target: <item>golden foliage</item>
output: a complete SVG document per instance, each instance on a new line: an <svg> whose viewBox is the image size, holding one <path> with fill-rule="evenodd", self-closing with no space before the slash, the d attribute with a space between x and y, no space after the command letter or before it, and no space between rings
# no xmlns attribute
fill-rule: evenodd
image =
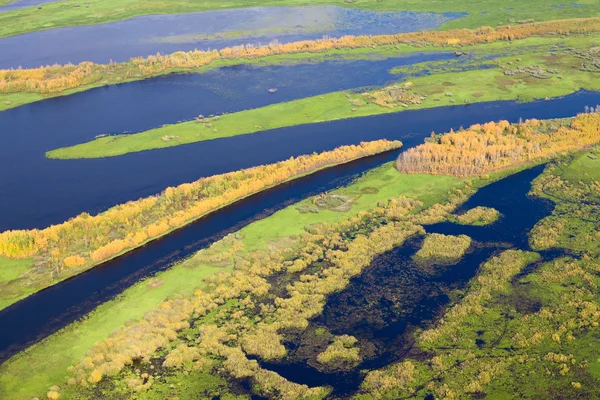
<svg viewBox="0 0 600 400"><path fill-rule="evenodd" d="M355 337L347 335L336 336L332 343L321 353L317 357L317 361L327 369L334 370L350 370L356 367L361 362L360 349L354 346L358 340Z"/></svg>
<svg viewBox="0 0 600 400"><path fill-rule="evenodd" d="M300 156L276 163L200 179L195 182L167 188L162 194L119 205L93 217L84 213L64 223L41 230L30 230L8 231L0 234L0 255L12 258L24 258L36 255L46 255L37 259L37 267L52 268L56 265L71 267L88 267L104 261L133 248L147 240L156 238L168 231L182 226L204 215L232 202L280 183L326 167L401 147L401 142L381 140L340 147L323 153Z"/></svg>
<svg viewBox="0 0 600 400"><path fill-rule="evenodd" d="M75 256L71 256L67 257L63 260L64 265L68 268L72 267L76 267L80 266L84 264L86 260L83 257L76 255Z"/></svg>
<svg viewBox="0 0 600 400"><path fill-rule="evenodd" d="M442 264L451 264L457 262L465 253L471 245L471 238L465 235L456 236L433 233L426 236L422 247L417 251L413 257L414 260L420 262Z"/></svg>
<svg viewBox="0 0 600 400"><path fill-rule="evenodd" d="M523 123L510 125L507 121L493 122L482 125L473 125L469 129L453 132L430 139L425 143L400 154L396 162L396 168L401 172L452 175L461 177L476 176L529 162L535 161L586 148L600 142L600 114L588 113L579 115L573 119L542 121L532 119Z"/></svg>

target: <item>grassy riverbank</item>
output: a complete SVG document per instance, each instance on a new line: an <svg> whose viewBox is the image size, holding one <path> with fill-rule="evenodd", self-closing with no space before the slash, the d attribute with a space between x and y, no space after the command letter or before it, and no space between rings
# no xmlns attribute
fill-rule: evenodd
<svg viewBox="0 0 600 400"><path fill-rule="evenodd" d="M33 7L7 12L0 14L0 37L10 36L33 31L69 26L91 25L122 20L142 15L163 14L177 14L222 9L264 6L299 6L332 5L373 10L388 10L438 12L458 12L469 13L466 17L445 24L442 28L473 27L484 25L494 26L508 23L510 19L520 20L531 19L538 21L566 18L600 16L600 5L594 0L579 0L577 7L568 2L558 8L555 0L541 0L534 3L515 0L490 0L480 1L462 0L450 2L434 2L422 0L357 0L349 3L339 0L255 0L248 1L234 0L217 1L213 0L192 1L188 0L178 0L167 2L160 0L141 1L137 0L106 0L101 2L90 2L83 4L72 1L61 1L42 5L41 9Z"/></svg>
<svg viewBox="0 0 600 400"><path fill-rule="evenodd" d="M389 113L398 112L408 109L419 109L460 104L504 100L528 101L562 96L573 93L581 89L600 90L600 80L596 78L597 72L582 71L578 68L583 60L574 51L587 51L600 36L590 35L565 38L530 38L511 43L501 42L462 48L469 56L457 57L455 62L425 63L395 69L394 72L405 74L404 83L410 81L412 85L405 92L427 97L415 104L377 104L377 96L368 95L381 91L370 91L365 95L349 91L332 93L220 116L218 120L191 121L162 127L135 134L107 136L74 146L53 150L47 153L47 157L60 159L93 158L115 156L136 152L234 136L290 126ZM553 72L543 79L534 77L527 68ZM530 72L519 72L518 67ZM509 76L512 70L518 72Z"/></svg>
<svg viewBox="0 0 600 400"><path fill-rule="evenodd" d="M75 323L13 358L0 366L0 397L7 400L27 398L44 394L51 386L65 381L69 374L66 368L77 363L95 342L103 338L130 319L139 319L146 312L157 307L165 298L177 293L189 295L197 287L201 287L200 281L204 277L217 272L228 272L231 266L215 267L198 261L198 256L179 264L168 271L158 274L155 279L162 281L162 285L156 288L149 287L147 282L141 282L129 289L119 298L104 304L82 321ZM312 201L306 200L278 212L272 216L251 224L239 232L246 251L293 242L293 237L301 233L306 225L324 222L338 222L365 210L373 209L380 202L403 195L423 201L427 206L444 201L450 189L463 187L464 181L457 178L398 174L390 163L368 173L350 186L330 192L328 196L337 195L350 199L350 207L346 210L321 208L316 212L302 212L298 210L313 206Z"/></svg>

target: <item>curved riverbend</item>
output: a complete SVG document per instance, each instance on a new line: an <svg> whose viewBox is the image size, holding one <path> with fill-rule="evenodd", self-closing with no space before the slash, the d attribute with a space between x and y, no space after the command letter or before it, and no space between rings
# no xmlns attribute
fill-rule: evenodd
<svg viewBox="0 0 600 400"><path fill-rule="evenodd" d="M348 35L374 35L402 33L433 29L451 20L459 18L467 14L453 13L440 14L393 11L372 11L331 6L281 7L277 6L219 10L185 14L141 16L122 21L97 25L60 28L29 33L0 39L1 68L34 68L44 65L75 63L90 61L97 63L120 62L139 56L146 57L158 52L165 54L178 51L205 50L247 44L267 44L275 39L282 43ZM39 5L46 0L23 0L5 7L0 7L0 11L22 7L26 4Z"/></svg>

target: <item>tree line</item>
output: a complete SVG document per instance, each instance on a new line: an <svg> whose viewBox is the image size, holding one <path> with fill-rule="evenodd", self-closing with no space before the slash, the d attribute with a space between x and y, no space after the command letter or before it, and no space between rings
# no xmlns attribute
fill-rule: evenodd
<svg viewBox="0 0 600 400"><path fill-rule="evenodd" d="M434 135L423 144L400 154L396 162L396 167L400 172L451 175L462 177L475 176L534 161L585 148L600 142L600 113L585 113L574 118L543 121L533 119L517 124L511 124L505 121L474 125L469 128L442 135Z"/></svg>
<svg viewBox="0 0 600 400"><path fill-rule="evenodd" d="M77 64L43 66L33 69L22 69L0 70L0 93L13 93L24 92L49 94L103 82L146 78L177 69L187 69L203 67L217 60L230 59L250 59L274 55L327 51L337 49L347 49L402 44L420 44L440 46L456 46L508 41L543 35L557 35L596 32L600 31L600 18L556 20L544 22L502 26L495 28L486 26L475 29L457 29L445 31L414 32L391 35L365 36L346 36L339 38L328 38L301 41L283 44L275 41L261 47L249 44L225 48L220 50L177 52L167 55L158 54L147 57L138 57L122 63L99 64L84 62Z"/></svg>
<svg viewBox="0 0 600 400"><path fill-rule="evenodd" d="M0 234L0 255L11 258L25 258L34 257L34 268L46 270L52 276L65 272L70 275L77 271L93 266L160 236L171 230L178 228L204 215L232 202L280 183L323 168L398 148L402 145L399 141L380 140L341 147L325 152L295 157L277 163L259 166L229 173L202 178L194 182L167 188L163 193L112 207L105 212L94 216L84 213L63 223L42 229L6 231Z"/></svg>

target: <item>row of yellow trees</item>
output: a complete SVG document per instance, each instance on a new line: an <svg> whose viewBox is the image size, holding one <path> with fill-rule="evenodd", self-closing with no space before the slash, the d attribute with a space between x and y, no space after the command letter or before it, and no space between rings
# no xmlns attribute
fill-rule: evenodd
<svg viewBox="0 0 600 400"><path fill-rule="evenodd" d="M475 176L568 152L582 149L600 142L600 113L579 114L575 119L540 121L534 119L512 125L505 121L487 123L483 125L474 125L467 129L435 137L421 145L402 153L395 162L399 172L453 175L462 177Z"/></svg>
<svg viewBox="0 0 600 400"><path fill-rule="evenodd" d="M600 18L589 18L552 21L494 28L485 26L477 29L459 29L443 31L420 32L373 36L346 36L339 38L327 38L301 41L284 44L274 42L264 46L243 45L216 50L204 51L176 52L172 54L133 58L129 62L111 63L106 65L83 62L78 65L64 65L44 66L34 69L0 70L0 93L32 92L37 93L56 93L75 88L115 79L141 79L160 74L173 69L198 68L221 59L248 59L273 55L325 51L336 49L358 48L385 45L421 43L442 46L468 45L526 38L532 36L596 32L600 30Z"/></svg>
<svg viewBox="0 0 600 400"><path fill-rule="evenodd" d="M397 141L379 140L358 145L342 146L331 151L300 156L276 163L200 179L195 182L167 188L162 194L145 198L119 205L95 216L84 213L64 223L41 230L28 230L8 231L0 234L0 255L12 258L24 258L39 255L44 257L36 257L36 263L42 263L60 270L64 268L87 266L101 262L159 236L170 230L180 227L222 206L277 184L326 167L347 162L359 158L398 148L402 145Z"/></svg>

